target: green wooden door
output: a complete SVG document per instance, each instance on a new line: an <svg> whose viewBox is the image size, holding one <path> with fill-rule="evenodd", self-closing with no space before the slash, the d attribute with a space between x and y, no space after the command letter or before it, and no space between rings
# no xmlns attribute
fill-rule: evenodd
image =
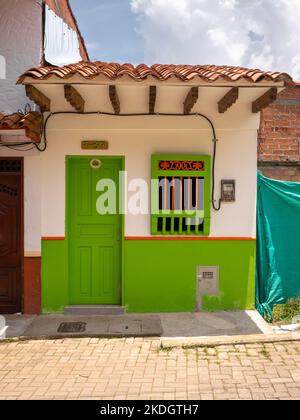
<svg viewBox="0 0 300 420"><path fill-rule="evenodd" d="M69 227L69 272L70 304L77 305L120 304L121 270L121 244L122 218L119 214L99 215L96 205L97 200L102 193L97 191L97 184L102 179L109 179L114 181L116 186L116 207L118 212L119 204L119 172L122 168L122 160L117 158L89 157L75 157L69 159L68 223ZM91 167L92 159L99 159L102 165L97 170Z"/></svg>

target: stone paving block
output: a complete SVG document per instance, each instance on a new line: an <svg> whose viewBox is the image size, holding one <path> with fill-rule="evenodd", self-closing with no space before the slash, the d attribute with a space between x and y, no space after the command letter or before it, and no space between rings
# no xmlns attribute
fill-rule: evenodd
<svg viewBox="0 0 300 420"><path fill-rule="evenodd" d="M157 340L143 339L111 339L71 339L12 343L0 344L0 399L118 399L136 400L141 399L194 399L198 400L213 399L251 399L255 400L266 399L300 399L300 342L295 342L266 346L271 357L267 358L259 351L263 347L255 344L239 346L223 346L208 354L207 350L200 351L177 348L167 352L158 351Z"/></svg>

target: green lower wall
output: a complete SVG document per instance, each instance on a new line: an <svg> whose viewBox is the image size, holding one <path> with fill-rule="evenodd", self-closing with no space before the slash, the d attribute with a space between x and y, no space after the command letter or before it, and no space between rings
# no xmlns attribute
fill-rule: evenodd
<svg viewBox="0 0 300 420"><path fill-rule="evenodd" d="M64 307L68 305L69 294L68 289L68 250L66 241L54 241L42 241L42 307L43 313L48 313L63 312Z"/></svg>
<svg viewBox="0 0 300 420"><path fill-rule="evenodd" d="M196 288L197 266L220 266L220 296L205 297L203 303L203 310L249 309L254 307L255 275L255 241L196 241L191 240L181 241L141 241L127 241L125 249L125 268L124 301L128 312L161 312L194 311L196 306Z"/></svg>
<svg viewBox="0 0 300 420"><path fill-rule="evenodd" d="M194 311L196 304L196 266L220 266L220 296L204 296L203 310L250 309L254 307L255 276L255 241L217 240L209 241L195 240L177 241L155 240L151 241L143 240L130 240L124 242L123 259L123 304L129 312L177 312ZM64 307L68 305L68 250L66 241L43 241L42 248L42 304L44 313L62 312Z"/></svg>

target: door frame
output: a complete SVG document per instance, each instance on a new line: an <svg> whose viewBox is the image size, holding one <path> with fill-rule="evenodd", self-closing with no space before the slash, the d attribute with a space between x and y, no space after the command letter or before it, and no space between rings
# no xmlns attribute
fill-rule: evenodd
<svg viewBox="0 0 300 420"><path fill-rule="evenodd" d="M24 262L25 256L24 241L25 243L24 236L25 236L24 231L24 205L25 207L24 200L24 157L16 156L0 156L0 161L7 160L13 160L21 162L21 171L18 173L20 177L20 207L21 205L20 212L20 229L21 235L20 242L21 263L20 270L20 293L19 300L20 310L22 314L24 310L24 292L25 288L24 281ZM9 175L13 175L13 172L3 172L3 174Z"/></svg>
<svg viewBox="0 0 300 420"><path fill-rule="evenodd" d="M125 171L125 165L126 161L125 156L119 155L66 155L65 160L66 167L65 194L65 231L66 235L65 238L67 250L67 268L68 290L68 301L70 304L70 278L69 269L70 263L69 250L70 242L69 244L70 235L69 231L70 191L70 161L76 158L99 159L103 161L108 160L118 160L121 164L121 171ZM120 243L121 249L120 256L121 262L120 260L121 275L120 284L119 301L119 305L124 306L125 287L124 283L125 275L124 260L125 238L125 214L121 214L121 238ZM123 202L123 207L124 209L125 195L125 185L119 184L119 193L121 198Z"/></svg>

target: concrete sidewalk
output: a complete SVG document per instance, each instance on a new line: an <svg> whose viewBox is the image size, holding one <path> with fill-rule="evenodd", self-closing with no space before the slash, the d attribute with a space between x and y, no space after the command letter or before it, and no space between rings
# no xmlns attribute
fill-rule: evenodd
<svg viewBox="0 0 300 420"><path fill-rule="evenodd" d="M80 322L86 322L86 334L96 333L124 328L150 328L159 335L152 337L132 337L137 330L127 329L127 338L113 338L109 334L104 338L71 338L70 334L64 334L67 338L51 340L45 333L57 334L60 324L64 322L78 322L78 317L55 315L35 317L8 317L9 335L17 339L0 342L0 399L41 400L49 399L142 400L152 400L265 399L300 399L300 334L291 333L271 334L273 330L255 311L240 312L128 315L115 317L81 317Z"/></svg>
<svg viewBox="0 0 300 420"><path fill-rule="evenodd" d="M130 314L114 316L76 316L54 315L44 315L33 317L13 315L5 317L8 327L7 338L49 338L82 337L161 337L169 342L181 340L187 342L206 337L216 338L222 336L230 337L269 334L273 333L272 329L256 311L222 311L224 312L203 313L139 314ZM64 323L79 323L83 324L82 330L78 332L61 332L60 327Z"/></svg>

